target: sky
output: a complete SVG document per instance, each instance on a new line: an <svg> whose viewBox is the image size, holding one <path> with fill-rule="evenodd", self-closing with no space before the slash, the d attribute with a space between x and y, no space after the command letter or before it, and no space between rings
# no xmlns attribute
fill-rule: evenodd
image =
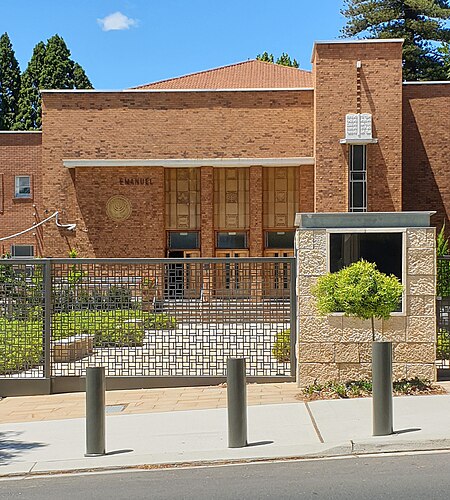
<svg viewBox="0 0 450 500"><path fill-rule="evenodd" d="M337 39L346 20L340 13L344 0L38 0L0 0L0 33L8 32L22 71L26 68L34 46L57 33L64 38L72 54L72 58L81 64L96 89L121 89L252 59L258 54L267 51L277 56L284 52L297 59L302 69L309 69L312 47L315 40Z"/></svg>

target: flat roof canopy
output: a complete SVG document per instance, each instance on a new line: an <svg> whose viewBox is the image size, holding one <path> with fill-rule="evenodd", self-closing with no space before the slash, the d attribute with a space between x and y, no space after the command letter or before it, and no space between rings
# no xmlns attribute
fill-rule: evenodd
<svg viewBox="0 0 450 500"><path fill-rule="evenodd" d="M320 229L385 228L426 227L430 227L430 217L436 213L435 211L417 211L413 212L375 212L353 213L340 212L330 213L297 213L295 219L295 225L301 229Z"/></svg>
<svg viewBox="0 0 450 500"><path fill-rule="evenodd" d="M310 165L314 165L315 161L314 157L287 157L283 158L201 158L191 159L187 158L161 159L64 159L63 164L66 168L89 167L168 167L172 168L177 167L181 168L206 166L219 167L237 167L260 166L270 167Z"/></svg>

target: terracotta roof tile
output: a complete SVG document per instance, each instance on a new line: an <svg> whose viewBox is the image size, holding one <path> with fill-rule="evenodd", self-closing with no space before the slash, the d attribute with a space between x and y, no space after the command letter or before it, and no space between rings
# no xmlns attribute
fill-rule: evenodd
<svg viewBox="0 0 450 500"><path fill-rule="evenodd" d="M195 73L175 78L168 79L135 87L135 89L218 89L253 88L308 88L313 86L312 73L308 71L255 60L247 61Z"/></svg>

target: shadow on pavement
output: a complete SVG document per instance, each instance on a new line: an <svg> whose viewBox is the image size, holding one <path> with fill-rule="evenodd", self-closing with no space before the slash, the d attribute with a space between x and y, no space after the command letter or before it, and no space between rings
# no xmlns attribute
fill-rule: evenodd
<svg viewBox="0 0 450 500"><path fill-rule="evenodd" d="M271 444L275 443L274 442L270 440L265 440L267 441L261 441L248 443L247 446L248 447L261 446Z"/></svg>
<svg viewBox="0 0 450 500"><path fill-rule="evenodd" d="M122 449L120 450L116 450L110 451L105 453L105 455L109 456L111 455L115 455L129 453L135 451L132 449Z"/></svg>
<svg viewBox="0 0 450 500"><path fill-rule="evenodd" d="M394 431L393 434L401 434L420 431L423 429L419 428L405 428L407 429L402 429Z"/></svg>
<svg viewBox="0 0 450 500"><path fill-rule="evenodd" d="M22 433L13 431L8 431L6 432L0 432L0 466L9 464L15 457L19 456L23 452L37 448L41 448L48 445L44 443L34 442L28 442L22 441L16 438Z"/></svg>

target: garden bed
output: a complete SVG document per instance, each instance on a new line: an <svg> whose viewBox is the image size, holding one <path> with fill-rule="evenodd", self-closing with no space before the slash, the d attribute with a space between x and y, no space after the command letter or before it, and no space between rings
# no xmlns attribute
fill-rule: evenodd
<svg viewBox="0 0 450 500"><path fill-rule="evenodd" d="M345 383L331 382L324 384L313 384L303 389L302 393L297 395L297 399L304 401L308 401L334 399L345 399L365 397L372 397L372 383L369 379L360 381L350 381ZM415 395L427 395L446 394L447 392L444 388L427 380L416 378L407 380L405 379L393 382L393 392L394 396Z"/></svg>

